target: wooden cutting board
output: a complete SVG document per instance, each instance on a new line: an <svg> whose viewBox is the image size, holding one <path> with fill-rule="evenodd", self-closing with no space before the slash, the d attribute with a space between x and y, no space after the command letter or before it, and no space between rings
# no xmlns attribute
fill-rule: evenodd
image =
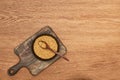
<svg viewBox="0 0 120 80"><path fill-rule="evenodd" d="M120 26L120 0L65 0L20 0L22 1L16 0L1 0L0 3L0 58L0 80L120 80ZM66 57L70 59L70 62L67 62L62 59L60 59L49 67L50 68L45 69L43 72L36 76L32 76L26 68L21 69L16 75L12 77L8 76L7 71L12 65L16 64L19 60L19 58L14 54L13 50L14 48L36 32L46 25L49 25L55 32L67 48L67 53Z"/></svg>

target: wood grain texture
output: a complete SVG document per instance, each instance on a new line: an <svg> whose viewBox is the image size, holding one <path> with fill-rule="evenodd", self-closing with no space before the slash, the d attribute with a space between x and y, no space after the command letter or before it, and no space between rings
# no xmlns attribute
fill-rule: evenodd
<svg viewBox="0 0 120 80"><path fill-rule="evenodd" d="M0 0L0 55L0 80L120 80L120 25L120 0ZM51 26L58 36L59 36L62 41L66 46L68 51L66 57L70 58L70 62L67 62L62 59L59 60L52 65L37 76L32 76L26 68L22 68L15 76L11 77L7 75L7 72L8 68L15 64L19 61L18 57L14 54L13 49L19 44L32 35L40 29L47 25Z"/></svg>

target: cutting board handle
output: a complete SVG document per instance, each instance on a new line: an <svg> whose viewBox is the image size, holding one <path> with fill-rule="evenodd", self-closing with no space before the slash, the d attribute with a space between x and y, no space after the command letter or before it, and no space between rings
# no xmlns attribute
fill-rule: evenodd
<svg viewBox="0 0 120 80"><path fill-rule="evenodd" d="M8 70L8 75L12 76L16 74L23 66L21 62L18 63L10 68Z"/></svg>

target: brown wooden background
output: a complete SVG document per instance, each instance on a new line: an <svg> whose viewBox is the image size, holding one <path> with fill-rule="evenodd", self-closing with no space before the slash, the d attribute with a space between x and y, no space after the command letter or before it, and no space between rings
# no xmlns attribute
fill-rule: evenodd
<svg viewBox="0 0 120 80"><path fill-rule="evenodd" d="M120 0L0 0L0 80L120 80ZM14 54L13 50L16 46L22 42L30 36L46 25L47 25L51 26L56 33L60 38L62 41L66 46L68 50L66 57L70 58L70 62L66 62L65 60L61 59L56 62L40 74L36 76L32 76L26 68L22 68L15 76L11 77L8 76L7 73L8 68L15 64L19 61L18 57Z"/></svg>

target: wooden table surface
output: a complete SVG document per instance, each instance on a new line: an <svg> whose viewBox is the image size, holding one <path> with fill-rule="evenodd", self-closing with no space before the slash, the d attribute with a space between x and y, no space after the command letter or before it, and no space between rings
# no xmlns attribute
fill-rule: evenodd
<svg viewBox="0 0 120 80"><path fill-rule="evenodd" d="M120 0L0 0L0 80L120 80ZM19 61L19 59L14 53L13 49L18 45L21 43L30 36L32 35L46 25L49 25L56 33L60 38L67 48L67 52L66 57L70 58L70 62L66 62L65 60L61 59L60 59L48 68L38 75L36 76L32 76L26 68L22 68L15 76L8 76L7 71L8 69Z"/></svg>

